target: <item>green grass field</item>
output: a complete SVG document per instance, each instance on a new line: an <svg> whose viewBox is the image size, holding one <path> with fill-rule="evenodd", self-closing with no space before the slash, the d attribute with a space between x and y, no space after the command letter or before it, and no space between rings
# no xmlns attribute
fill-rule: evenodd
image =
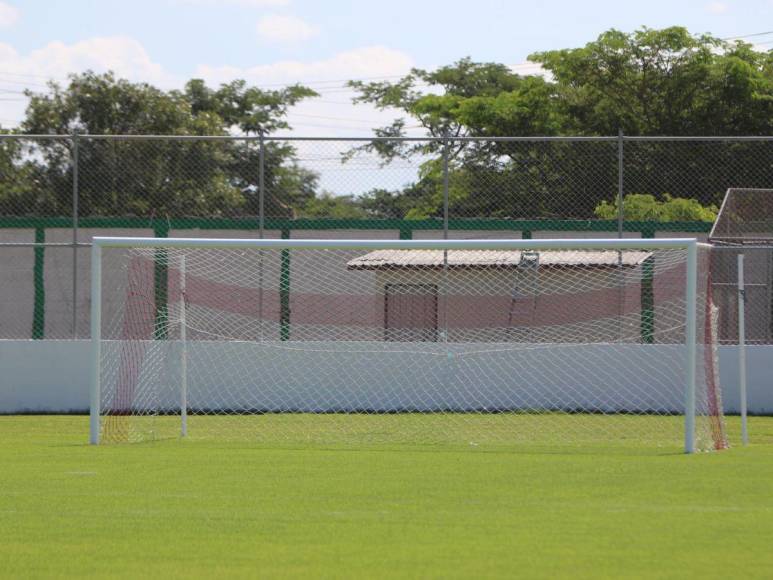
<svg viewBox="0 0 773 580"><path fill-rule="evenodd" d="M425 446L358 446L317 447L171 440L131 445L86 446L87 417L0 417L0 576L17 578L61 576L122 577L367 577L548 577L769 578L773 569L773 418L751 418L750 429L755 443L747 448L687 456L672 448L654 450L573 448L429 445ZM733 442L737 442L738 418L728 419Z"/></svg>

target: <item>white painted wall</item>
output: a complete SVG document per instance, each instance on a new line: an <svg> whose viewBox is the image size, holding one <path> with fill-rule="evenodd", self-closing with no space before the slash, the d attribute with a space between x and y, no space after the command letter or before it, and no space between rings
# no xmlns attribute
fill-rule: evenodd
<svg viewBox="0 0 773 580"><path fill-rule="evenodd" d="M82 340L0 340L0 413L37 412L63 412L82 411L88 409L90 341Z"/></svg>
<svg viewBox="0 0 773 580"><path fill-rule="evenodd" d="M34 341L0 340L0 413L39 412L83 412L88 408L89 374L89 341ZM773 378L770 361L773 357L773 346L747 346L748 372L748 397L750 413L773 414ZM720 351L720 368L725 412L738 412L739 402L737 383L737 349L732 346L721 346ZM297 360L311 360L313 366L315 357L297 350ZM207 357L197 356L192 351L190 359L202 361L202 367L207 366ZM193 366L190 376L206 376L204 368L198 374ZM371 373L371 377L385 376L387 369L383 368L377 373ZM363 384L343 386L344 389L363 389ZM303 370L295 368L295 377L305 376ZM280 367L286 372L286 366L274 364L274 373ZM367 376L356 372L344 376ZM598 345L579 345L585 348ZM303 393L295 391L296 398ZM348 395L340 398L351 400ZM496 391L497 385L489 385ZM408 372L405 368L397 372ZM233 356L243 356L235 352Z"/></svg>

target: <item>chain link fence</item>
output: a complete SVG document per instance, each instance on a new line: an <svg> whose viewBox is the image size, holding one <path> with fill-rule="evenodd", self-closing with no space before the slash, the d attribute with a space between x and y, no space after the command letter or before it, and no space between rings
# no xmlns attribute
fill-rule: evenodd
<svg viewBox="0 0 773 580"><path fill-rule="evenodd" d="M773 247L748 247L714 246L712 253L711 278L713 299L719 310L719 331L720 341L725 344L736 344L739 338L738 333L739 300L745 299L745 340L747 344L773 344ZM744 295L739 294L738 257L744 254Z"/></svg>
<svg viewBox="0 0 773 580"><path fill-rule="evenodd" d="M557 138L347 139L202 136L95 136L79 135L0 135L0 339L64 339L88 337L89 283L89 244L93 235L145 236L423 239L430 238L630 237L707 237L712 221L632 213L623 201L631 194L680 197L718 206L729 187L773 187L773 137L709 138L571 137ZM755 334L762 343L770 340L771 262L749 258L747 280L759 285L760 306L748 308L751 330L760 318L752 313L767 309L767 326ZM731 270L715 265L715 294L730 307ZM732 320L727 314L723 340L733 341Z"/></svg>

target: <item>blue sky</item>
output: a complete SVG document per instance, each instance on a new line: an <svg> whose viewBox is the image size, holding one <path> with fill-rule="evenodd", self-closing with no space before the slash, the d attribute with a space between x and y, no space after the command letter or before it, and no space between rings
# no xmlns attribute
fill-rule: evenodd
<svg viewBox="0 0 773 580"><path fill-rule="evenodd" d="M97 70L112 69L131 80L142 80L170 89L195 76L216 83L242 77L258 85L275 86L290 82L306 82L323 92L324 96L295 110L296 133L364 134L389 115L349 105L350 93L342 88L342 78L390 78L405 73L412 66L431 68L468 56L481 61L496 61L516 66L516 70L529 71L522 64L530 52L582 45L610 27L629 31L643 25L657 28L675 24L687 26L693 32L710 32L723 38L773 31L773 0L704 0L631 2L555 0L551 2L484 0L465 1L239 0L0 0L0 124L10 126L22 116L25 102L19 91L25 87L42 90L47 78L62 79L69 73L91 68ZM748 38L765 49L773 47L773 34Z"/></svg>

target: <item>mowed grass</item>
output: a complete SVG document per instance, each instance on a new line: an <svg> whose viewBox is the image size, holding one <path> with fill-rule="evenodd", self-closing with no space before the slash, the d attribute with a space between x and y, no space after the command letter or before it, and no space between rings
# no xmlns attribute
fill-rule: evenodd
<svg viewBox="0 0 773 580"><path fill-rule="evenodd" d="M673 449L575 447L408 445L315 446L168 440L130 445L87 446L87 417L0 417L0 577L74 576L143 578L194 577L402 577L417 578L548 577L769 578L773 569L773 418L752 418L749 426L755 444L722 452L686 456ZM737 446L738 418L730 417L730 431Z"/></svg>

